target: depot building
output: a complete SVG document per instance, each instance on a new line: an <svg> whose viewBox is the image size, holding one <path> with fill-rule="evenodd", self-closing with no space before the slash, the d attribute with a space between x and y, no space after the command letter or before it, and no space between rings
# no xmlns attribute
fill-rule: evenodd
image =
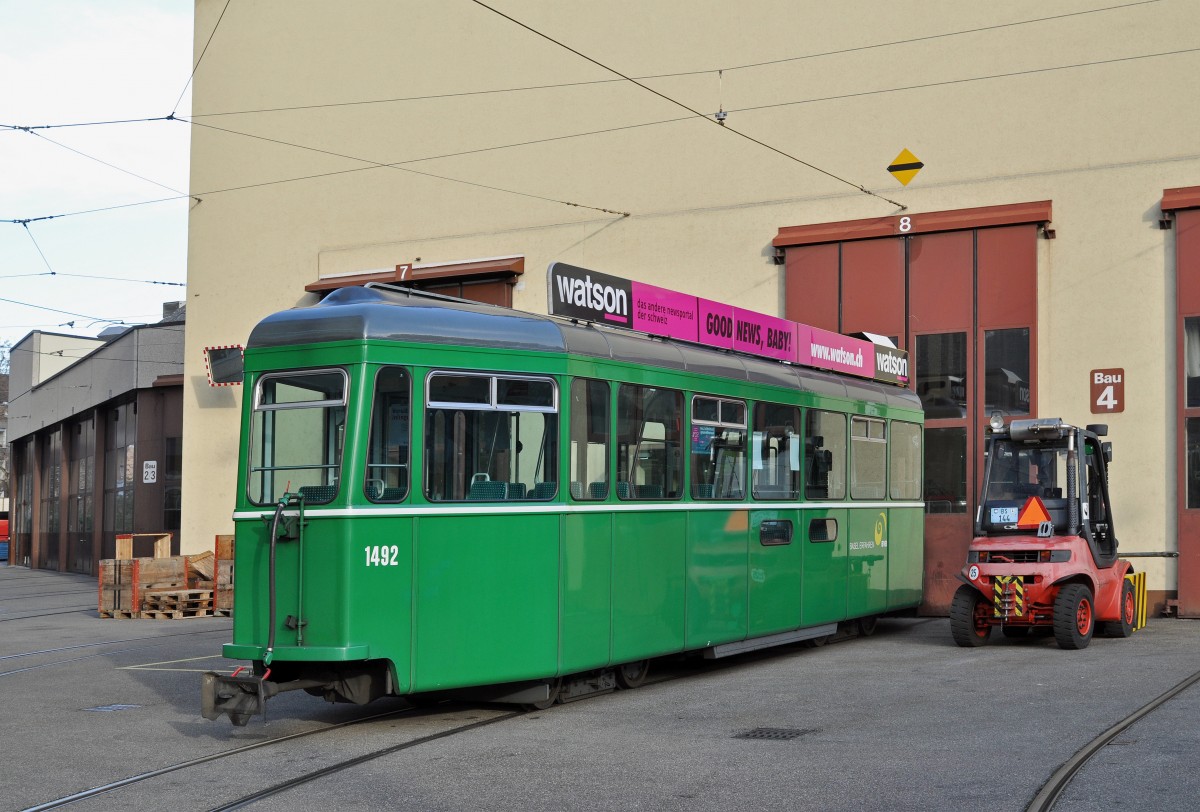
<svg viewBox="0 0 1200 812"><path fill-rule="evenodd" d="M542 313L548 310L546 268L557 261L841 333L868 332L889 338L908 353L911 385L925 403L926 611L946 609L972 533L988 417L1061 417L1072 424L1107 423L1114 449L1110 483L1120 550L1148 575L1152 610L1200 616L1200 150L1200 106L1180 103L1180 86L1200 63L1191 35L1200 25L1200 6L1182 2L1099 9L1018 2L997 6L948 3L862 8L749 0L725 12L700 12L690 3L568 5L532 0L504 7L522 26L479 5L373 1L345 7L269 0L224 9L217 0L197 0L191 194L185 366L181 551L210 550L215 535L231 533L242 387L210 385L204 349L243 344L256 321L275 311L312 304L336 287L380 281Z"/></svg>

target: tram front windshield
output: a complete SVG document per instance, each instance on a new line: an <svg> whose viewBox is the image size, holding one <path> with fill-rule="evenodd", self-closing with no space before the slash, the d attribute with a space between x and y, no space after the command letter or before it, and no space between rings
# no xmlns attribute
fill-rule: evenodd
<svg viewBox="0 0 1200 812"><path fill-rule="evenodd" d="M329 503L336 495L344 437L346 413L346 376L340 369L297 373L281 373L265 375L257 382L251 428L248 488L250 500L257 504L270 504L280 499L285 492L302 494L307 505Z"/></svg>

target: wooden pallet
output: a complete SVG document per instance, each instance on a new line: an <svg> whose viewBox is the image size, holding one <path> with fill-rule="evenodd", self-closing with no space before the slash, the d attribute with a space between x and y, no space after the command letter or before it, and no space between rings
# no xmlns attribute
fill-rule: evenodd
<svg viewBox="0 0 1200 812"><path fill-rule="evenodd" d="M113 609L105 610L103 609L99 611L99 617L105 618L133 619L139 617L139 612L131 610Z"/></svg>
<svg viewBox="0 0 1200 812"><path fill-rule="evenodd" d="M162 609L149 609L141 611L137 616L147 619L175 619L199 617L208 617L213 616L213 610L206 606L201 608L164 610Z"/></svg>

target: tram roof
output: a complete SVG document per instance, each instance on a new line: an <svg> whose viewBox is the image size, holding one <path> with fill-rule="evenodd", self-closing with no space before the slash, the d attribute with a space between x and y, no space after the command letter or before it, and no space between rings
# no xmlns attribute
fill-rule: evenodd
<svg viewBox="0 0 1200 812"><path fill-rule="evenodd" d="M711 375L734 380L782 386L825 395L875 401L906 408L920 408L919 398L907 389L711 348L501 307L400 289L373 286L339 288L315 305L274 313L258 323L249 335L248 348L282 347L325 342L378 340L435 343L580 355Z"/></svg>

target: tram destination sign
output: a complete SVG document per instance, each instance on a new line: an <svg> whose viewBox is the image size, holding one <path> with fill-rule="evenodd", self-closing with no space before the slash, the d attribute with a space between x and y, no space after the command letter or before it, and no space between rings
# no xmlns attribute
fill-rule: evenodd
<svg viewBox="0 0 1200 812"><path fill-rule="evenodd" d="M550 264L547 277L549 312L553 315L630 329L651 334L847 374L905 386L909 380L907 352L898 349L698 297L558 262Z"/></svg>

